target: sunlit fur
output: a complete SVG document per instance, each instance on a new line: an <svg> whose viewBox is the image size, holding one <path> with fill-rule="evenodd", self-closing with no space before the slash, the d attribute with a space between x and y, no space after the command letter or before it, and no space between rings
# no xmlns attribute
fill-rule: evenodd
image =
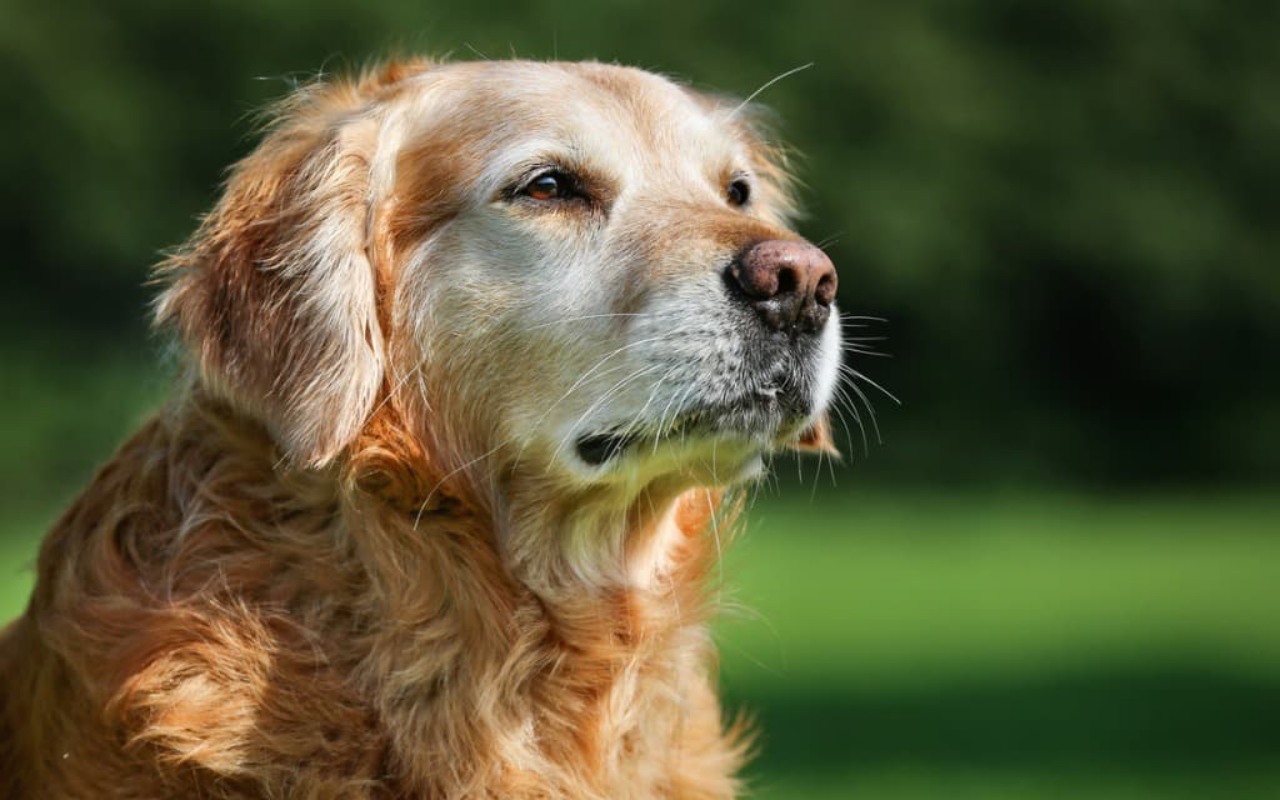
<svg viewBox="0 0 1280 800"><path fill-rule="evenodd" d="M184 247L158 268L157 321L187 352L186 367L169 404L124 445L47 536L29 609L0 639L0 798L732 798L747 742L723 717L714 691L716 664L708 632L711 574L732 509L722 506L723 487L753 473L760 455L781 446L829 448L824 411L836 373L837 325L831 322L819 348L787 367L810 401L809 414L764 429L663 436L664 427L694 401L708 402L753 381L718 278L734 253L757 239L793 239L782 158L738 108L641 71L594 64L395 62L349 81L315 82L285 101L259 147L232 171L221 200ZM597 205L542 206L508 191L523 169L551 158L593 177ZM619 425L657 433L618 463L591 466L575 456L574 437ZM741 209L725 202L724 182L740 172L754 180L753 202Z"/></svg>

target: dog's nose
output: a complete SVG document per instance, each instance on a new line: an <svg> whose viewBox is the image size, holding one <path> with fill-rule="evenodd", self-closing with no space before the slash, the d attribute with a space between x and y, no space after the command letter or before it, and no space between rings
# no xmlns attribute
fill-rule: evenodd
<svg viewBox="0 0 1280 800"><path fill-rule="evenodd" d="M741 252L728 269L727 277L733 286L737 287L750 305L754 307L767 327L775 331L816 333L827 321L837 288L837 275L833 264L821 249L802 241L770 240L756 243Z"/></svg>

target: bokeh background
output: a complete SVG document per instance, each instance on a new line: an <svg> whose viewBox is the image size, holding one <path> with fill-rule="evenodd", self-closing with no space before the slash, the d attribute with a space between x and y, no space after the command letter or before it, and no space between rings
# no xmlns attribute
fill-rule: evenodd
<svg viewBox="0 0 1280 800"><path fill-rule="evenodd" d="M985 2L571 2L267 0L190 4L145 0L10 0L0 7L0 365L0 619L21 612L37 540L59 509L166 391L161 345L147 333L147 268L209 208L224 167L252 146L253 110L320 71L344 71L393 50L476 57L595 58L654 68L702 86L747 96L779 73L813 63L762 94L795 149L809 215L800 228L835 257L845 312L884 318L853 331L889 358L849 353L849 364L902 398L901 407L863 383L879 422L847 386L845 462L834 469L787 461L756 493L750 523L726 561L723 683L732 705L755 715L762 733L751 784L760 798L1280 798L1280 107L1280 4L1269 2L1078 0L1069 3Z"/></svg>

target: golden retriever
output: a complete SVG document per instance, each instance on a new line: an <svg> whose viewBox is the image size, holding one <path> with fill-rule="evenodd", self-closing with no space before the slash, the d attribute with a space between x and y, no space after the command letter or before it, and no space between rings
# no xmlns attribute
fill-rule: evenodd
<svg viewBox="0 0 1280 800"><path fill-rule="evenodd" d="M45 539L30 607L0 639L0 796L7 798L730 798L745 738L721 717L707 622L722 489L753 477L771 450L830 447L825 414L839 368L835 270L824 253L791 231L787 172L746 106L696 92L650 72L594 63L408 61L299 89L280 106L259 147L232 170L220 200L187 244L158 267L156 317L188 357L172 401L121 448Z"/></svg>

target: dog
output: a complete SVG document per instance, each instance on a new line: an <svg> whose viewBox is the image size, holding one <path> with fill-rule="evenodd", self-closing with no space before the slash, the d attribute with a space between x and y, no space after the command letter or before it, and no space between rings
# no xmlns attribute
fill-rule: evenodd
<svg viewBox="0 0 1280 800"><path fill-rule="evenodd" d="M157 267L156 322L183 355L173 396L108 462L45 538L30 606L0 639L0 796L7 798L734 798L750 734L720 711L708 622L720 532L736 509L732 488L755 477L772 451L832 449L827 414L840 367L836 271L827 256L788 227L794 210L785 158L751 106L700 92L648 72L601 63L399 61L299 88L277 107L258 147L231 170L218 202L187 243Z"/></svg>

